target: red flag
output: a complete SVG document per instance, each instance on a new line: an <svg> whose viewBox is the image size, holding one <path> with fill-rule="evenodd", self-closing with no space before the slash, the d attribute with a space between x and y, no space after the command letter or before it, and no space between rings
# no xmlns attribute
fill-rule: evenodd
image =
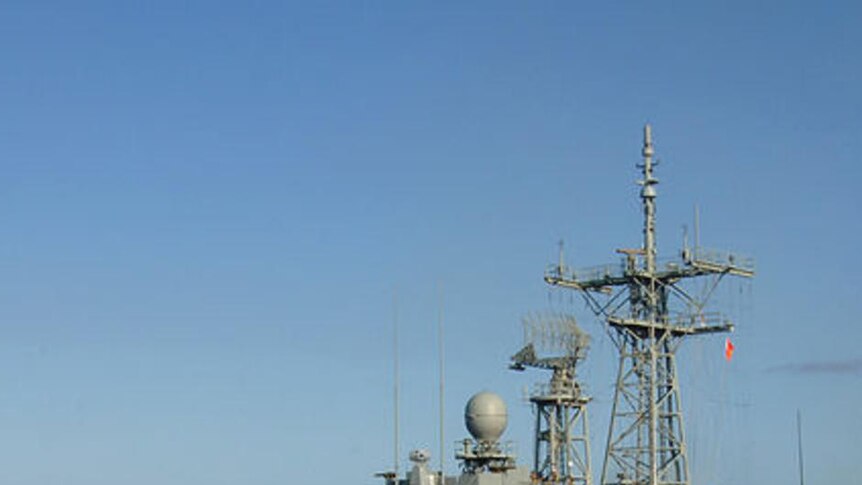
<svg viewBox="0 0 862 485"><path fill-rule="evenodd" d="M725 345L725 352L724 350L726 360L729 361L731 360L734 352L735 348L733 344L729 338L726 338Z"/></svg>

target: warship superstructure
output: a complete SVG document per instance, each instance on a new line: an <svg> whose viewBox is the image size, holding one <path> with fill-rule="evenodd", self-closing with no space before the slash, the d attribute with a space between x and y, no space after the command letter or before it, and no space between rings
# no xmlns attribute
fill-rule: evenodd
<svg viewBox="0 0 862 485"><path fill-rule="evenodd" d="M676 356L676 352L686 337L732 331L733 323L719 313L707 310L708 299L725 276L754 277L754 260L729 252L703 249L696 235L693 247L686 241L676 257L659 259L656 240L656 204L658 179L654 176L655 162L651 126L644 126L639 197L643 212L642 247L617 249L620 262L579 270L568 269L562 258L545 272L544 279L548 285L577 291L600 322L618 351L618 366L600 480L600 485L691 485ZM473 438L462 441L455 455L461 464L461 475L449 476L428 470L429 452L415 450L410 457L414 465L403 480L392 472L380 474L391 485L593 485L587 406L590 400L576 374L576 367L585 357L589 338L569 315L555 314L525 319L526 341L524 347L511 357L510 368L521 371L531 368L551 371L549 382L540 384L530 398L535 420L532 469L517 466L516 459L499 441L506 426L506 406L497 395L483 391L470 399L465 410L465 423ZM732 352L731 341L726 340L728 359ZM705 291L692 290L696 280Z"/></svg>

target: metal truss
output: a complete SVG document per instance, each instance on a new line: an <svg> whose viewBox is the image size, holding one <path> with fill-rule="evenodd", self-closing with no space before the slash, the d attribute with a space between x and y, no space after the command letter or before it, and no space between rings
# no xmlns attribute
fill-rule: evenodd
<svg viewBox="0 0 862 485"><path fill-rule="evenodd" d="M684 338L691 335L731 331L734 325L717 314L704 312L708 299L724 276L754 277L754 261L731 253L702 249L696 240L695 248L684 247L679 258L663 261L657 259L656 242L655 205L657 180L653 175L654 162L651 130L648 124L644 130L642 174L640 197L643 209L643 247L618 250L624 257L620 265L606 265L580 270L566 269L561 255L559 264L545 273L545 281L549 284L579 291L592 311L606 323L605 327L619 352L619 364L601 480L601 485L690 485L690 476L675 353ZM692 296L682 285L683 281L702 277L711 278L708 288L702 299Z"/></svg>
<svg viewBox="0 0 862 485"><path fill-rule="evenodd" d="M587 404L590 400L584 397L567 399L561 399L552 395L537 395L530 398L536 410L536 437L534 453L534 467L533 478L534 482L544 484L591 485L592 481Z"/></svg>

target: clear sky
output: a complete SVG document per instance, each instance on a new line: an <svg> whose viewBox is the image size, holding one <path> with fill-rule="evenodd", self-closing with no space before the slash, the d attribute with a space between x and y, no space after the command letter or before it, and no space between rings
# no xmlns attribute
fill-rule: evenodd
<svg viewBox="0 0 862 485"><path fill-rule="evenodd" d="M595 399L591 411L595 470L601 467L615 361L610 343L578 299L548 289L540 279L562 237L573 267L615 261L614 248L637 246L640 232L636 181L642 124L652 122L659 159L659 250L674 255L696 203L700 208L702 244L756 256L759 274L752 285L733 283L719 295L737 321L736 358L725 364L720 335L688 342L680 353L694 484L795 482L795 412L803 411L807 479L812 483L852 483L862 474L862 357L859 186L862 181L862 9L854 2L474 2L8 2L0 8L0 482L21 485L374 484L373 473L391 467L391 346L393 294L397 294L402 366L402 455L421 445L437 454L436 327L441 293L447 357L446 442L466 437L460 414L469 395L484 388L498 392L509 401L511 438L527 463L532 419L521 389L543 376L506 371L507 358L521 346L520 316L554 307L575 313L595 341L582 375Z"/></svg>

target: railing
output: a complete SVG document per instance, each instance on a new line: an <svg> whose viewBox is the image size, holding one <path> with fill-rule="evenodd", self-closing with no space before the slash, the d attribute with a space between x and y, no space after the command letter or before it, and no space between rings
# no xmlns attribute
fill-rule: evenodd
<svg viewBox="0 0 862 485"><path fill-rule="evenodd" d="M608 322L612 325L619 325L627 327L654 328L684 333L697 333L723 331L732 329L732 323L722 314L718 312L704 312L688 313L678 312L671 315L661 315L654 321L645 320L636 317L613 315L608 318Z"/></svg>
<svg viewBox="0 0 862 485"><path fill-rule="evenodd" d="M722 266L730 266L747 271L754 272L755 268L755 262L753 258L734 253L727 251L698 247L691 250L691 257L694 262L701 262L713 265Z"/></svg>
<svg viewBox="0 0 862 485"><path fill-rule="evenodd" d="M511 458L514 461L517 457L517 447L515 442L507 440L503 442L489 443L475 441L469 438L454 441L454 447L457 457L466 457L470 458L482 456Z"/></svg>
<svg viewBox="0 0 862 485"><path fill-rule="evenodd" d="M581 390L578 386L572 385L563 385L548 383L535 383L531 386L530 397L549 397L549 396L566 398L578 398L581 394Z"/></svg>
<svg viewBox="0 0 862 485"><path fill-rule="evenodd" d="M727 323L724 315L719 312L701 312L699 313L678 313L670 315L666 318L666 323L676 326L702 327L720 325Z"/></svg>
<svg viewBox="0 0 862 485"><path fill-rule="evenodd" d="M701 247L683 251L682 257L667 257L656 259L656 273L674 273L697 265L717 268L739 269L742 273L753 273L755 269L755 262L753 258L722 250L709 249ZM622 258L619 263L612 263L583 268L571 269L567 267L561 268L557 265L548 266L545 274L549 277L561 278L576 282L600 282L605 280L621 278L627 276L626 265L626 259ZM639 263L637 268L643 267Z"/></svg>
<svg viewBox="0 0 862 485"><path fill-rule="evenodd" d="M585 268L573 269L565 268L561 272L558 265L550 265L546 271L546 275L560 277L575 281L594 281L609 278L617 278L625 275L625 264L623 260L619 263L615 264L612 263Z"/></svg>

